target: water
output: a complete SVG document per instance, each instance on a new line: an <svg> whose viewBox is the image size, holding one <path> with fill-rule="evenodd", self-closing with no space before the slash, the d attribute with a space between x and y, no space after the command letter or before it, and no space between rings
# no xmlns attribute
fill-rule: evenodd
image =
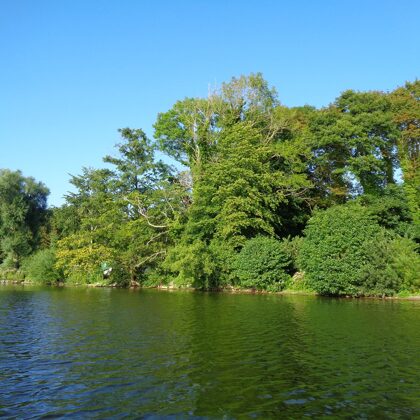
<svg viewBox="0 0 420 420"><path fill-rule="evenodd" d="M103 417L183 418L189 416L200 418L300 418L306 416L329 416L349 418L411 418L420 416L420 301L343 300L300 296L240 295L182 292L138 291L99 289L53 289L1 286L0 294L0 417L27 418L72 416L76 418Z"/></svg>

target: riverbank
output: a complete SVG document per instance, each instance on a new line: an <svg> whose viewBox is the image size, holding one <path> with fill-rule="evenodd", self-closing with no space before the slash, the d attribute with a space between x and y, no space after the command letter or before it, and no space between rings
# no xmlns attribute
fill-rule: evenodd
<svg viewBox="0 0 420 420"><path fill-rule="evenodd" d="M286 289L281 291L271 291L251 289L236 288L232 287L224 288L199 289L190 287L177 287L172 285L148 286L139 286L121 287L115 284L105 284L101 283L85 284L67 284L63 282L57 282L59 283L47 286L50 287L83 288L111 288L132 290L139 289L144 289L157 290L167 292L183 291L190 292L209 292L230 294L263 295L283 295L287 296L291 295L314 296L322 296L311 290ZM348 299L368 299L391 300L420 300L420 294L415 294L413 295L379 296L324 296L324 297ZM38 283L26 280L4 280L0 280L0 285L31 286L35 286L39 285Z"/></svg>

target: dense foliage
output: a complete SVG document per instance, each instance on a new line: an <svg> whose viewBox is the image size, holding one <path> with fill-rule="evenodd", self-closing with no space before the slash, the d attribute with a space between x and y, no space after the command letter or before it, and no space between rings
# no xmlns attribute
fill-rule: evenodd
<svg viewBox="0 0 420 420"><path fill-rule="evenodd" d="M273 238L259 236L247 241L237 256L234 266L234 274L239 280L239 285L246 288L253 288L278 291L284 289L290 277L287 270L291 264L290 258L281 242Z"/></svg>
<svg viewBox="0 0 420 420"><path fill-rule="evenodd" d="M325 211L317 213L311 218L305 231L305 237L299 255L299 264L306 273L309 286L321 294L344 295L351 295L355 296L368 294L381 295L389 295L404 289L416 287L413 275L403 270L409 270L408 259L411 266L418 264L419 257L416 253L414 243L408 239L399 237L381 227L369 211L358 204L350 204L335 206ZM397 269L400 264L406 268L402 270Z"/></svg>
<svg viewBox="0 0 420 420"><path fill-rule="evenodd" d="M48 248L39 250L26 259L23 264L23 269L27 278L34 282L42 284L53 284L61 279L62 274L56 267L56 256L53 249Z"/></svg>
<svg viewBox="0 0 420 420"><path fill-rule="evenodd" d="M20 171L0 170L0 267L3 271L18 269L21 263L23 258L31 254L42 243L42 234L44 230L48 214L47 207L47 197L50 191L41 183L36 181L31 177L24 177Z"/></svg>
<svg viewBox="0 0 420 420"><path fill-rule="evenodd" d="M414 81L389 93L345 91L328 107L317 109L309 106L289 108L279 102L276 91L258 73L233 79L205 98L185 98L157 116L153 141L140 129L122 128L116 156L105 156L106 167L102 169L83 168L81 175L70 177L75 191L66 195L66 203L60 208L46 209L47 188L18 172L0 171L0 259L2 270L50 283L59 278L65 282L155 286L162 285L202 288L240 287L265 290L296 289L304 285L322 294L345 295L391 295L397 293L415 293L419 291L420 192L419 163L420 135L420 81ZM155 158L157 151L166 156L163 162Z"/></svg>

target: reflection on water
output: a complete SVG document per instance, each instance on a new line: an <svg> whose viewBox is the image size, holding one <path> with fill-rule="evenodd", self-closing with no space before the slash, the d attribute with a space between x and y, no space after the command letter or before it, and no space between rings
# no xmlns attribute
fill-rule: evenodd
<svg viewBox="0 0 420 420"><path fill-rule="evenodd" d="M327 299L301 296L241 295L183 292L136 291L101 289L49 289L3 286L0 291L0 416L24 418L71 415L78 417L134 417L138 416L214 418L332 416L363 418L406 418L420 416L420 302L398 301Z"/></svg>

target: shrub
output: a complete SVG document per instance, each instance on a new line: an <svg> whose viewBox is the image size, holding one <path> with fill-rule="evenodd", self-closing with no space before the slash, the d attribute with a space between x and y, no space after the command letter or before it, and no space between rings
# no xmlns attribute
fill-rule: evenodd
<svg viewBox="0 0 420 420"><path fill-rule="evenodd" d="M402 279L397 273L392 264L394 248L394 239L395 235L383 229L370 239L368 237L362 246L362 252L367 256L367 261L360 271L360 282L358 294L362 295L385 296L393 295L401 289Z"/></svg>
<svg viewBox="0 0 420 420"><path fill-rule="evenodd" d="M55 267L56 259L54 250L50 249L45 249L36 252L25 260L23 266L23 271L25 272L26 278L30 280L38 283L47 284L51 284L59 280L61 276L57 269Z"/></svg>
<svg viewBox="0 0 420 420"><path fill-rule="evenodd" d="M247 241L233 264L234 274L239 280L240 286L247 288L253 288L274 291L280 290L284 288L290 278L286 271L290 266L291 261L281 242L276 239L260 236Z"/></svg>
<svg viewBox="0 0 420 420"><path fill-rule="evenodd" d="M288 268L287 266L287 271L292 275L299 271L298 258L301 246L303 242L304 238L299 236L292 237L294 238L289 237L282 240L283 250L290 259L290 264Z"/></svg>
<svg viewBox="0 0 420 420"><path fill-rule="evenodd" d="M217 278L219 270L211 248L203 241L197 240L193 242L185 244L181 243L170 249L162 265L162 269L166 271L171 279L177 287L193 287L206 289L218 286Z"/></svg>
<svg viewBox="0 0 420 420"><path fill-rule="evenodd" d="M307 277L309 286L319 293L329 295L391 295L400 290L403 280L391 262L394 251L392 235L379 226L374 217L367 209L355 203L337 206L316 214L311 218L305 231L306 237L302 244L298 260L299 264L305 272Z"/></svg>
<svg viewBox="0 0 420 420"><path fill-rule="evenodd" d="M0 265L0 280L17 281L17 282L24 281L25 277L25 276L24 272L20 269L10 268L5 268Z"/></svg>
<svg viewBox="0 0 420 420"><path fill-rule="evenodd" d="M391 265L401 280L401 289L411 292L416 292L420 291L420 256L418 253L418 246L414 241L407 238L400 237L396 237L392 243Z"/></svg>

